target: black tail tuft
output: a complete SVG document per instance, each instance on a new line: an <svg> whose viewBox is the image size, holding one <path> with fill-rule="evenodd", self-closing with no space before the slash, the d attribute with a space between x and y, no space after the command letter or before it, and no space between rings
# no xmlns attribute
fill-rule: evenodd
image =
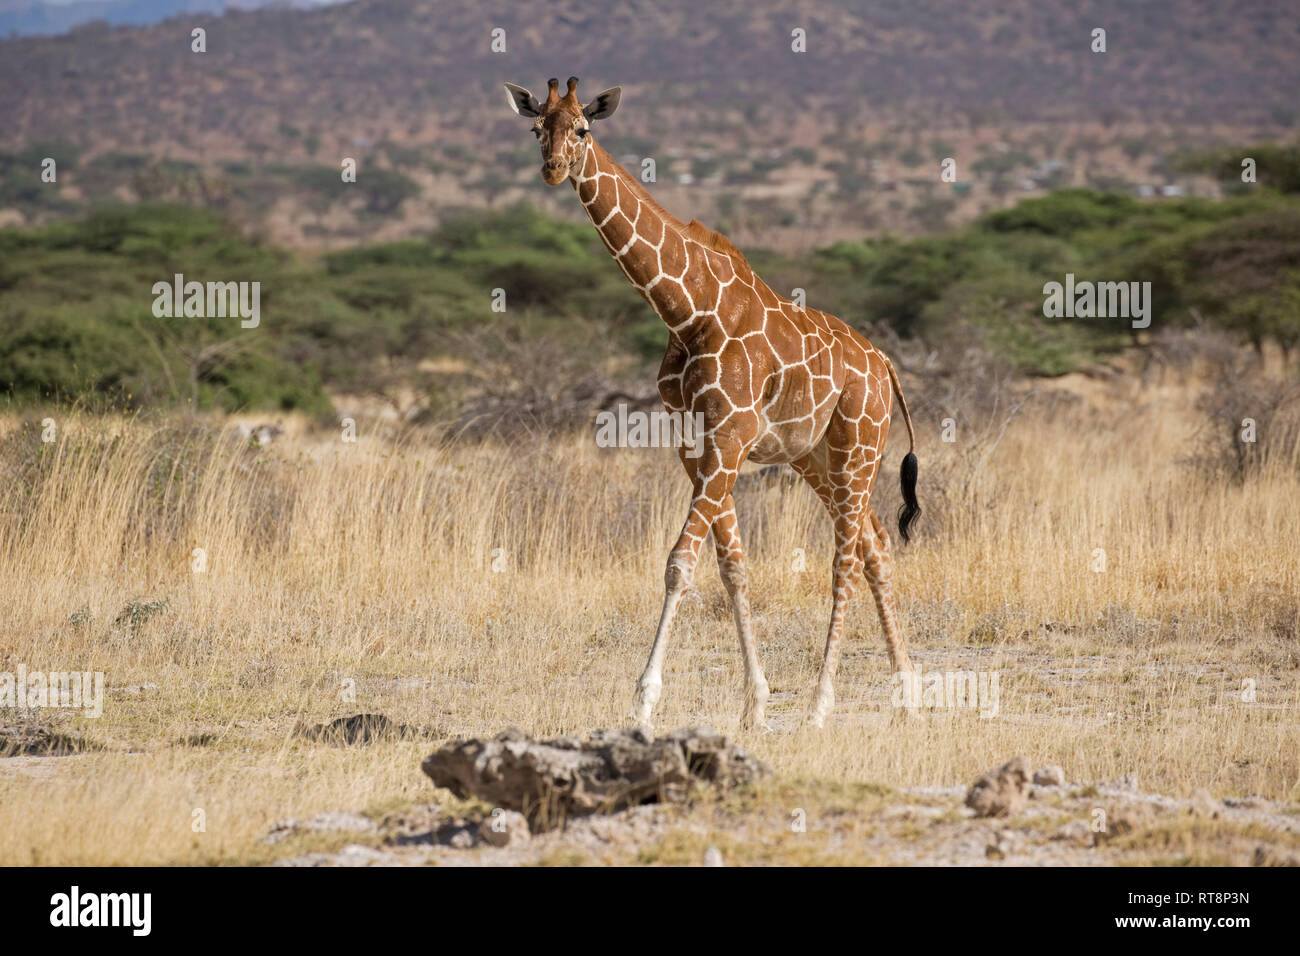
<svg viewBox="0 0 1300 956"><path fill-rule="evenodd" d="M916 487L918 475L918 461L915 453L909 452L903 459L900 470L900 478L901 490L904 503L900 508L898 514L898 529L903 542L910 541L910 530L913 523L922 513L916 497Z"/></svg>

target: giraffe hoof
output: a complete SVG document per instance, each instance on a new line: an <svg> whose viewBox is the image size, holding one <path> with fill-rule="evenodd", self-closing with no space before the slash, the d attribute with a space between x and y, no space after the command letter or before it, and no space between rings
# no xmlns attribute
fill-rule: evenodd
<svg viewBox="0 0 1300 956"><path fill-rule="evenodd" d="M630 714L631 718L640 726L650 726L650 717L662 691L662 683L654 681L646 681L638 684L638 693Z"/></svg>
<svg viewBox="0 0 1300 956"><path fill-rule="evenodd" d="M766 706L770 693L767 683L760 678L759 682L752 688L747 688L741 718L741 729L746 730L757 730L765 732L771 732L771 728L766 719Z"/></svg>
<svg viewBox="0 0 1300 956"><path fill-rule="evenodd" d="M650 714L649 709L645 708L639 702L631 707L626 714L627 719L630 720L633 726L653 738L654 726L650 718Z"/></svg>
<svg viewBox="0 0 1300 956"><path fill-rule="evenodd" d="M825 721L825 715L815 710L808 712L803 722L803 728L817 730L823 729Z"/></svg>
<svg viewBox="0 0 1300 956"><path fill-rule="evenodd" d="M770 734L775 732L773 727L762 713L750 716L742 717L741 724L741 729L745 731L755 731L766 734Z"/></svg>
<svg viewBox="0 0 1300 956"><path fill-rule="evenodd" d="M815 729L823 729L826 718L833 710L835 701L834 691L822 686L815 694L805 721L805 725Z"/></svg>

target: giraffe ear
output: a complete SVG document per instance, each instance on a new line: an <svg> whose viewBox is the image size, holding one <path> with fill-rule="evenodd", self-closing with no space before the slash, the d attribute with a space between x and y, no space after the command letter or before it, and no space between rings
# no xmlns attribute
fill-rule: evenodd
<svg viewBox="0 0 1300 956"><path fill-rule="evenodd" d="M507 82L505 88L508 95L508 102L515 113L527 117L535 117L541 114L541 106L531 92L524 88Z"/></svg>
<svg viewBox="0 0 1300 956"><path fill-rule="evenodd" d="M584 116L590 121L607 118L613 115L620 102L621 96L621 87L616 87L599 93L583 110Z"/></svg>

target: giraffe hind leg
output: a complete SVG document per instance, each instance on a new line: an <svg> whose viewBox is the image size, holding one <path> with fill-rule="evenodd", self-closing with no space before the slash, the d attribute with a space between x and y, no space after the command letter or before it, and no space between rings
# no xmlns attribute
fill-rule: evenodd
<svg viewBox="0 0 1300 956"><path fill-rule="evenodd" d="M869 506L867 510L875 535L864 532L859 540L859 553L866 579L872 591L894 673L910 673L912 669L903 641L897 618L891 583L892 573L892 549L888 532Z"/></svg>
<svg viewBox="0 0 1300 956"><path fill-rule="evenodd" d="M760 666L756 642L752 634L746 569L733 499L729 494L712 528L720 574L730 598L739 638L745 673L745 691L742 727L771 730L766 721L766 706L769 695L769 688Z"/></svg>
<svg viewBox="0 0 1300 956"><path fill-rule="evenodd" d="M823 661L807 722L810 726L821 727L834 705L833 678L837 663L845 611L857 570L858 553L857 544L847 540L849 529L842 524L827 466L827 450L824 443L811 453L791 462L791 466L807 483L818 496L835 526L836 550L832 578L832 615L823 656Z"/></svg>
<svg viewBox="0 0 1300 956"><path fill-rule="evenodd" d="M834 599L825 655L810 720L813 725L820 727L833 706L834 697L833 684L846 604L854 594L858 575L862 573L871 589L894 674L912 674L913 669L905 648L897 618L891 583L892 569L892 548L889 534L867 502L863 503L864 521L858 522L852 562L844 561L844 540L832 485L824 463L811 455L792 463L792 467L802 476L819 496L836 525L836 557L833 580Z"/></svg>

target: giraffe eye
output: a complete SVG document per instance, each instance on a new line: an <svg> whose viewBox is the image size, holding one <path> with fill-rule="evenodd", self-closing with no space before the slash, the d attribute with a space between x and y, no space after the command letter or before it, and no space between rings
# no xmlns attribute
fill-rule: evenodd
<svg viewBox="0 0 1300 956"><path fill-rule="evenodd" d="M576 135L580 138L585 138L589 132L589 128L579 128L575 130Z"/></svg>

